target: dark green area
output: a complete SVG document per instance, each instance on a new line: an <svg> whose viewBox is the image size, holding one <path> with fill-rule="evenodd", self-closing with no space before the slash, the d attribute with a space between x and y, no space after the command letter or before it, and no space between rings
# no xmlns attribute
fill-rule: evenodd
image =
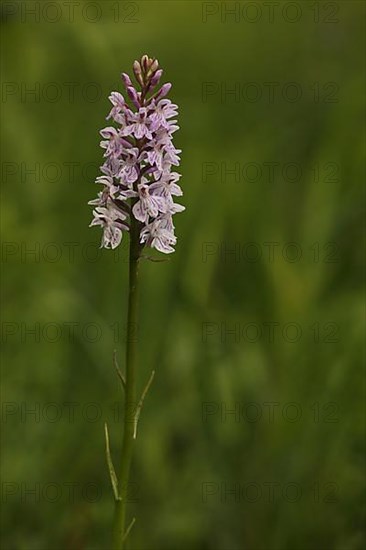
<svg viewBox="0 0 366 550"><path fill-rule="evenodd" d="M86 204L98 191L94 182L102 157L98 132L105 124L110 90L122 90L118 74L130 71L134 59L145 53L158 58L172 87L171 98L181 107L176 143L181 149L185 212L176 216L178 251L164 263L145 262L142 267L139 338L139 385L142 389L153 368L157 373L141 415L132 478L130 516L137 516L130 540L130 550L360 550L364 543L364 425L362 360L363 322L363 208L364 2L296 2L297 12L282 1L275 9L273 23L263 3L240 3L238 21L224 11L235 3L180 1L104 2L95 3L102 12L99 23L89 22L99 14L80 2L72 22L64 5L60 22L48 22L57 12L41 13L39 22L20 10L34 2L3 3L2 44L3 317L3 424L2 513L4 550L109 549L113 504L104 451L104 421L108 421L114 462L119 458L122 419L117 423L116 404L122 397L111 359L115 347L123 369L127 276L127 238L119 251L98 251L100 230L88 228L92 209ZM5 4L19 7L14 17L6 17ZM239 169L238 177L224 171Z"/></svg>

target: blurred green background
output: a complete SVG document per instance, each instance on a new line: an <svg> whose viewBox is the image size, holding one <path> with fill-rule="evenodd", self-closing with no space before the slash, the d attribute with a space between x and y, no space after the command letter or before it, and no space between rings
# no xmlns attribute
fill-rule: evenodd
<svg viewBox="0 0 366 550"><path fill-rule="evenodd" d="M129 549L260 550L360 550L364 543L364 426L362 362L363 320L363 210L364 2L279 2L271 17L267 3L171 1L112 2L76 3L72 18L65 3L2 2L2 178L3 278L2 293L3 405L2 516L4 550L110 549L113 500L105 461L103 423L108 420L114 463L119 459L122 421L116 405L122 398L111 360L114 347L123 366L127 278L127 238L120 250L97 252L101 235L97 228L88 229L92 209L86 204L96 193L95 178L102 160L98 131L105 125L110 90L122 90L118 75L130 71L134 59L145 53L157 57L173 87L170 98L181 107L176 145L183 149L181 171L186 212L177 216L178 251L165 263L144 262L141 271L138 384L141 389L153 368L157 373L141 417L133 467L129 514L138 518L129 540ZM274 83L274 96L268 101L269 82ZM268 163L278 163L271 179ZM237 86L239 96L224 94ZM28 12L33 5L39 20ZM225 173L236 167L240 175Z"/></svg>

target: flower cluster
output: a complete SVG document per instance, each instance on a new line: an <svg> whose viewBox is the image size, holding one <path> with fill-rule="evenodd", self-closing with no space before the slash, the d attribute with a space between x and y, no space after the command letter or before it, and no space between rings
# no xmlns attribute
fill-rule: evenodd
<svg viewBox="0 0 366 550"><path fill-rule="evenodd" d="M171 88L171 84L167 83L158 88L162 73L157 60L144 55L141 60L134 62L133 69L139 91L133 85L128 75L123 72L122 79L129 101L128 103L120 92L112 92L109 98L112 104L112 108L107 118L113 120L117 127L109 126L100 131L103 140L99 143L104 150L105 161L101 168L102 175L97 177L96 183L103 186L97 198L89 202L94 208L91 226L98 225L103 227L102 247L115 249L120 243L124 232L131 229L132 224L137 224L141 246L147 245L164 253L174 252L176 241L172 216L177 212L184 210L183 206L174 202L173 197L182 195L182 191L177 182L181 175L173 169L179 165L181 151L175 148L172 141L173 133L180 128L176 125L177 107L166 97Z"/></svg>

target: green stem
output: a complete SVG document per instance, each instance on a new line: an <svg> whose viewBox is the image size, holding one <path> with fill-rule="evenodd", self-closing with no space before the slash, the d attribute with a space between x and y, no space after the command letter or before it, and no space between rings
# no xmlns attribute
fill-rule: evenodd
<svg viewBox="0 0 366 550"><path fill-rule="evenodd" d="M124 428L122 453L119 478L118 480L119 494L120 500L115 501L115 512L113 538L113 550L124 550L125 546L125 542L124 538L128 525L126 525L126 507L128 496L128 487L131 463L134 444L134 416L137 402L136 395L136 381L137 347L136 337L138 313L138 267L140 251L139 236L139 228L137 222L131 218L130 237L129 266L129 291L127 321L126 366L126 381L124 411Z"/></svg>

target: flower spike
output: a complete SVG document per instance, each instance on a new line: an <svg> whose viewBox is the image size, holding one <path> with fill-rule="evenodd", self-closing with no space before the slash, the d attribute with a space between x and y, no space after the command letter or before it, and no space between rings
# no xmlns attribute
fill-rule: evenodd
<svg viewBox="0 0 366 550"><path fill-rule="evenodd" d="M179 176L171 168L179 165L181 151L173 146L173 134L179 127L175 124L179 108L166 97L171 88L170 82L158 87L163 72L157 59L143 55L141 59L133 63L133 72L139 88L135 88L128 74L122 72L122 79L127 95L127 99L119 92L111 92L109 98L113 106L106 119L114 122L116 126L109 126L101 130L103 140L99 143L104 150L105 161L101 168L102 176L97 176L96 183L103 186L96 199L89 202L94 208L91 226L98 225L103 229L102 247L114 249L120 245L124 233L130 230L131 222L137 223L141 248L148 246L166 254L173 253L176 241L172 216L186 208L174 202L173 198L183 194L177 180Z"/></svg>

